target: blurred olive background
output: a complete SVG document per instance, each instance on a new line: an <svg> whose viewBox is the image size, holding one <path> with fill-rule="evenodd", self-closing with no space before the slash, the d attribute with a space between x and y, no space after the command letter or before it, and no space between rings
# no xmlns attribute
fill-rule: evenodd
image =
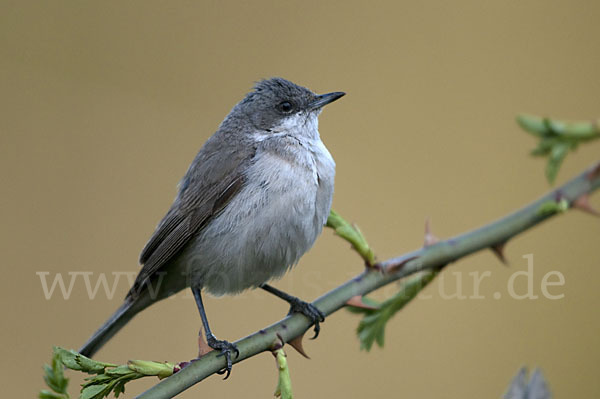
<svg viewBox="0 0 600 399"><path fill-rule="evenodd" d="M342 90L349 94L322 112L320 131L338 166L334 209L361 226L381 260L421 246L424 221L429 216L437 236L449 237L495 219L531 201L549 189L543 174L544 161L527 156L536 142L514 124L515 114L527 112L567 119L598 119L600 87L600 3L596 1L333 2L35 1L2 1L0 20L0 127L2 298L2 372L6 397L34 397L43 386L41 365L50 359L52 344L77 349L120 303L128 288L123 276L110 300L102 288L91 300L80 274L67 300L57 291L46 301L38 272L49 272L49 284L58 272L69 282L69 272L92 272L92 286L101 272L113 283L115 272L137 272L137 256L175 195L176 185L192 158L234 104L261 78L279 75L319 92ZM599 398L598 362L600 355L598 220L578 212L570 212L521 235L507 246L508 268L501 265L488 250L450 266L441 278L388 324L385 350L360 351L355 331L359 318L343 310L326 319L319 339L305 342L311 361L288 349L294 391L298 398L366 397L499 398L520 366L542 367L556 398ZM192 296L184 293L145 310L97 355L98 359L120 363L132 358L178 361L194 358L200 321ZM362 270L361 260L327 229L309 254L277 285L310 301ZM217 337L234 341L283 317L288 306L266 293L254 291L237 297L208 298L207 311ZM273 357L266 353L234 366L232 377L224 383L217 375L185 392L181 397L271 397L277 380ZM526 254L534 254L534 301L510 298L506 287L511 274L526 269ZM561 183L598 159L600 143L593 143L568 156L557 182ZM560 270L566 283L549 291L566 297L555 301L543 297L540 287L544 274ZM480 286L481 299L448 299L460 279L464 295L473 296L472 272L491 272ZM158 382L151 378L128 385L128 398ZM71 392L75 395L82 376L72 372ZM518 278L517 293L527 290L525 278ZM393 295L393 285L376 296Z"/></svg>

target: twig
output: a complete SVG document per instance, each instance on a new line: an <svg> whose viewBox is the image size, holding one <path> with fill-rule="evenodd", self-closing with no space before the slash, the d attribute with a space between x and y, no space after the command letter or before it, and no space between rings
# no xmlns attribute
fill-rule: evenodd
<svg viewBox="0 0 600 399"><path fill-rule="evenodd" d="M428 246L396 258L389 259L378 264L379 268L369 268L359 275L317 299L313 302L325 315L329 315L345 306L346 302L357 295L361 296L399 279L423 270L434 270L477 251L489 248L501 253L504 245L509 239L547 219L569 208L576 207L577 200L600 188L600 163L597 164L561 187L552 191L536 201L517 211L501 219L473 231ZM162 381L137 397L139 399L162 399L171 398L225 367L225 359L213 351L172 376ZM234 362L239 362L271 349L273 342L279 339L288 342L303 335L310 326L310 321L300 314L295 314L236 342L241 354Z"/></svg>

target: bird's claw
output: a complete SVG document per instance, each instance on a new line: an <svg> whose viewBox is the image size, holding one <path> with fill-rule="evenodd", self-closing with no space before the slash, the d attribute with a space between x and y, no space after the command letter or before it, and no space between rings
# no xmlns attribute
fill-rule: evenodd
<svg viewBox="0 0 600 399"><path fill-rule="evenodd" d="M230 376L232 368L232 358L231 356L232 352L235 353L235 358L239 357L240 353L236 345L225 340L219 340L212 336L207 339L207 343L212 349L216 350L220 350L221 353L216 356L225 356L226 362L226 367L216 373L221 374L225 374L224 381Z"/></svg>
<svg viewBox="0 0 600 399"><path fill-rule="evenodd" d="M288 314L296 313L300 313L306 316L313 322L314 326L314 336L310 339L316 339L319 334L320 330L320 322L324 322L325 316L317 307L310 303L301 300L297 298L294 298L294 302L290 302L290 310Z"/></svg>

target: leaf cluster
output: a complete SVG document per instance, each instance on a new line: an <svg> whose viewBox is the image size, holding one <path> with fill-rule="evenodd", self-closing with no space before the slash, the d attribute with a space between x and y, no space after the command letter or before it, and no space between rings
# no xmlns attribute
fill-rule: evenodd
<svg viewBox="0 0 600 399"><path fill-rule="evenodd" d="M133 380L148 376L156 376L163 378L173 374L174 364L146 361L131 361L126 365L119 365L97 361L84 356L73 350L68 350L58 347L54 347L52 366L45 366L45 374L44 379L53 392L42 390L39 396L42 399L69 399L66 389L68 380L63 377L63 366L70 369L91 374L82 385L80 399L101 399L107 397L111 392L116 397L125 392L125 384Z"/></svg>
<svg viewBox="0 0 600 399"><path fill-rule="evenodd" d="M531 151L531 156L548 157L545 173L548 181L552 184L556 177L562 163L569 151L574 151L580 143L600 138L600 130L598 122L566 122L558 120L522 114L517 117L518 124L527 132L540 139L537 147Z"/></svg>
<svg viewBox="0 0 600 399"><path fill-rule="evenodd" d="M40 399L69 399L70 397L67 391L68 383L68 379L64 377L63 366L59 354L55 353L52 358L51 365L44 365L44 380L50 389L49 391L45 389L40 391L39 396Z"/></svg>
<svg viewBox="0 0 600 399"><path fill-rule="evenodd" d="M385 339L385 329L388 322L394 315L413 299L415 298L420 291L434 279L439 271L424 271L402 282L399 291L392 297L381 303L365 297L362 300L366 307L362 307L348 306L348 310L354 313L364 315L357 328L357 334L360 340L361 348L369 352L372 346L375 341L379 347L383 347Z"/></svg>

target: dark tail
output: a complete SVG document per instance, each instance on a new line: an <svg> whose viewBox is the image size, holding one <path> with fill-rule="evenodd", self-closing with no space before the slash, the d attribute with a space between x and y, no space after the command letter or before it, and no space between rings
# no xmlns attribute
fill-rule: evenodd
<svg viewBox="0 0 600 399"><path fill-rule="evenodd" d="M91 357L108 341L126 324L141 310L129 297L125 301L97 331L93 335L83 346L78 352L84 355L84 356Z"/></svg>

